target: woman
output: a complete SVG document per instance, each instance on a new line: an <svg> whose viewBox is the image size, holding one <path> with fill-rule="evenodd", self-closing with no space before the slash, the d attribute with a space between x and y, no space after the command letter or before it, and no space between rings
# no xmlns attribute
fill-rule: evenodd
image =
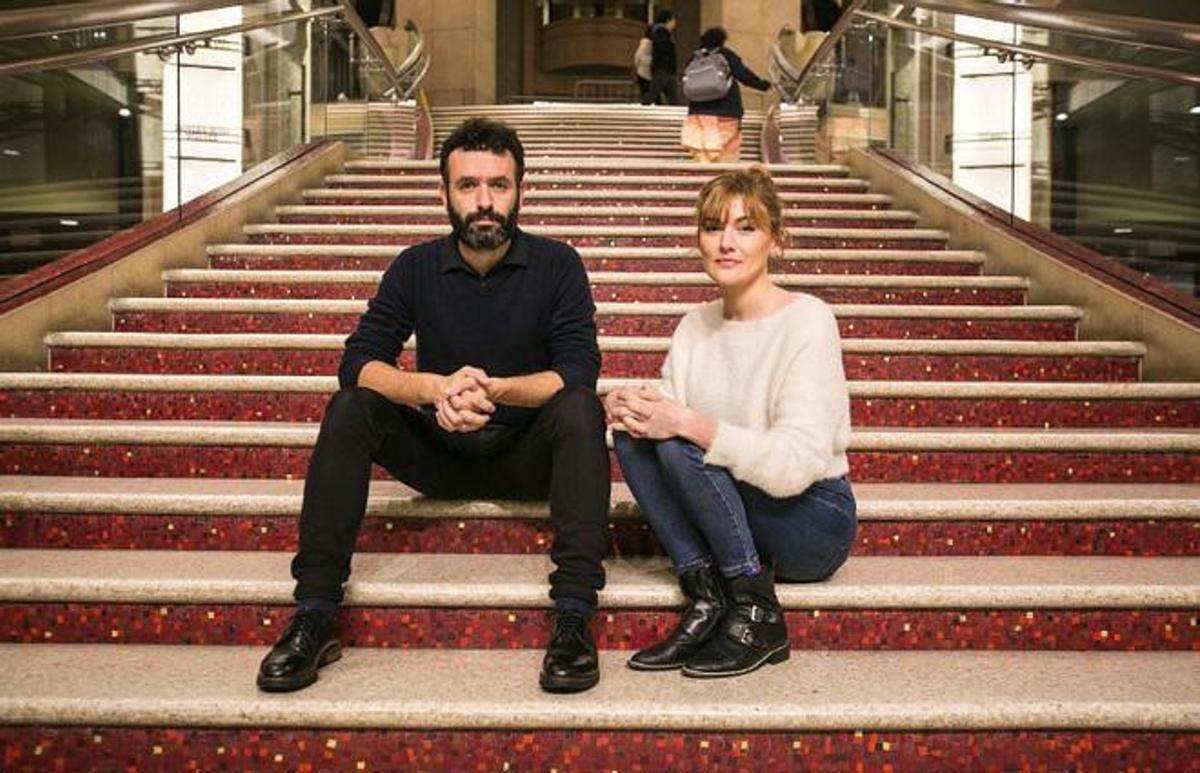
<svg viewBox="0 0 1200 773"><path fill-rule="evenodd" d="M652 59L652 27L648 26L640 39L633 57L633 76L638 86L639 92L639 101L644 101L650 88L652 75L651 67Z"/></svg>
<svg viewBox="0 0 1200 773"><path fill-rule="evenodd" d="M705 30L700 39L700 48L707 51L719 50L729 64L733 79L729 91L721 98L709 101L689 102L687 115L681 133L681 143L692 155L694 160L702 162L723 161L737 161L741 145L741 120L744 113L739 82L762 92L772 87L770 82L761 78L749 69L735 52L725 46L728 34L720 26Z"/></svg>
<svg viewBox="0 0 1200 773"><path fill-rule="evenodd" d="M813 296L786 292L769 281L768 258L787 243L779 199L770 176L761 168L725 173L704 185L697 207L699 249L705 270L717 285L721 297L690 311L676 328L658 387L623 388L607 394L605 404L619 461L630 489L674 564L687 604L678 627L664 641L634 654L628 665L637 670L683 669L684 675L696 677L734 676L789 657L787 631L773 581L812 582L828 579L848 557L856 530L856 505L848 479L849 405L836 322L830 308Z"/></svg>

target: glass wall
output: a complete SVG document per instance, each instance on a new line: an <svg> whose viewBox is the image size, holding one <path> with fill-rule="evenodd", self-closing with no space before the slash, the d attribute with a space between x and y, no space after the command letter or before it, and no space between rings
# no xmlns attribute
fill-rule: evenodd
<svg viewBox="0 0 1200 773"><path fill-rule="evenodd" d="M1109 64L1144 65L1177 73L1200 74L1200 53L1079 35L950 13L916 10L879 0L864 9L876 19L859 17L832 57L806 85L805 94L823 108L818 148L824 159L836 159L850 147L871 144L889 148L939 174L1018 219L1035 223L1197 296L1200 289L1200 87L1169 78L1115 71ZM1087 59L1087 64L1066 64L1036 56L1037 48ZM999 49L1000 42L1019 48L1016 53Z"/></svg>
<svg viewBox="0 0 1200 773"><path fill-rule="evenodd" d="M102 28L0 40L0 279L21 273L184 203L238 177L246 170L307 139L338 135L363 148L368 102L391 102L382 68L365 46L351 46L349 29L334 17L316 17L234 32L228 28L314 10L313 3L275 0ZM131 53L102 54L114 46L213 31L202 40ZM63 63L32 69L26 64L31 58L100 51ZM330 121L332 105L357 106L359 117Z"/></svg>

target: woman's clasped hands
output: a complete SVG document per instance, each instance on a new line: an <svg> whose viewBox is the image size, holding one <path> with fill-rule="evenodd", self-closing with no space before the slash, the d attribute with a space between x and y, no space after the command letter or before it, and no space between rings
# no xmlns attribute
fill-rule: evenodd
<svg viewBox="0 0 1200 773"><path fill-rule="evenodd" d="M663 394L657 389L645 385L638 387L627 387L610 391L605 397L604 402L607 423L616 430L628 432L632 437L661 440L681 435L681 429L686 421L689 409L679 402Z"/></svg>

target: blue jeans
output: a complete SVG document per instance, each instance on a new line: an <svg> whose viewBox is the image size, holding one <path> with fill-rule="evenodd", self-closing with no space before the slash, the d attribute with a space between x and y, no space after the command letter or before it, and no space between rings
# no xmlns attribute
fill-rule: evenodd
<svg viewBox="0 0 1200 773"><path fill-rule="evenodd" d="M856 503L846 476L818 481L796 497L776 498L751 485L735 480L726 468L704 464L704 449L679 438L657 441L638 439L619 431L613 434L616 453L627 484L679 573L715 563L725 577L758 573L761 557L773 561L777 580L788 582L817 582L828 578L844 563L852 548L857 530Z"/></svg>

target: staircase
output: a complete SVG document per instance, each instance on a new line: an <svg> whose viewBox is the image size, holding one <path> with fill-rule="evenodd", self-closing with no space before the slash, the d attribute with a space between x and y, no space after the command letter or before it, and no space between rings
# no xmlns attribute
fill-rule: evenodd
<svg viewBox="0 0 1200 773"><path fill-rule="evenodd" d="M592 628L603 651L600 687L572 697L541 694L535 680L547 633L548 512L545 503L430 501L377 474L342 619L349 652L310 689L288 696L256 692L256 665L291 613L289 570L306 464L342 346L384 269L403 246L447 233L435 161L357 160L266 222L247 226L242 242L208 246L209 268L166 271L164 297L112 299L112 330L50 334L47 373L0 373L0 740L10 770L128 764L158 768L473 769L778 769L794 767L1000 768L1195 769L1200 687L1200 384L1142 382L1137 340L1078 341L1079 308L1027 304L1028 279L982 274L985 260L835 166L774 166L794 244L773 268L780 283L831 302L840 324L855 425L850 457L862 523L854 556L830 583L780 586L794 648L790 662L720 683L628 671L623 659L671 629L681 600L656 542L615 471L609 582ZM716 296L695 255L691 209L702 181L717 168L683 164L666 128L678 111L621 107L618 124L598 124L617 107L434 109L438 143L462 116L485 113L513 121L529 149L523 228L574 243L591 273L604 358L600 390L656 376L676 321L693 304Z"/></svg>

